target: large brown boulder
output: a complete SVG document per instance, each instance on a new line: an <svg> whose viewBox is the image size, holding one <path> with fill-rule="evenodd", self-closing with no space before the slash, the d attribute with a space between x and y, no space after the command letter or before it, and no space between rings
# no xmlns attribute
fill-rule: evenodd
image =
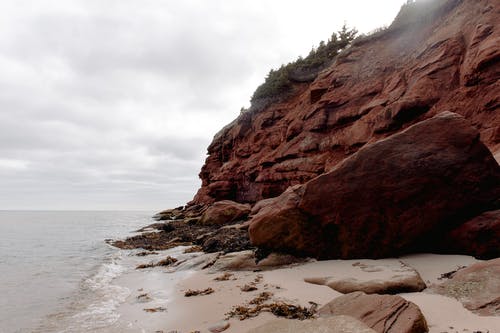
<svg viewBox="0 0 500 333"><path fill-rule="evenodd" d="M500 258L478 263L477 263L459 271L454 274L451 279L439 285L431 287L431 291L447 296L455 298L461 302L466 308L479 315L492 316L500 316Z"/></svg>
<svg viewBox="0 0 500 333"><path fill-rule="evenodd" d="M351 316L359 320L379 333L423 333L428 332L427 323L418 306L410 302L399 296L391 295L367 295L361 292L354 292L336 298L321 308L318 313L322 317L345 315Z"/></svg>
<svg viewBox="0 0 500 333"><path fill-rule="evenodd" d="M431 251L437 249L443 234L459 225L471 217L479 214L495 205L500 197L500 168L490 152L479 139L479 134L462 116L449 112L445 112L412 126L402 132L363 148L340 163L331 171L315 178L303 185L291 188L271 202L264 205L250 221L249 234L252 244L266 249L279 250L322 258L366 258L387 257L414 251Z"/></svg>
<svg viewBox="0 0 500 333"><path fill-rule="evenodd" d="M466 253L482 259L490 259L500 257L500 210L486 212L470 220L454 229L447 235L443 241L444 248L451 253Z"/></svg>
<svg viewBox="0 0 500 333"><path fill-rule="evenodd" d="M228 200L222 200L214 203L208 207L201 217L200 222L201 224L214 225L219 225L228 223L236 221L243 218L246 218L250 212L251 208L249 204L243 204Z"/></svg>

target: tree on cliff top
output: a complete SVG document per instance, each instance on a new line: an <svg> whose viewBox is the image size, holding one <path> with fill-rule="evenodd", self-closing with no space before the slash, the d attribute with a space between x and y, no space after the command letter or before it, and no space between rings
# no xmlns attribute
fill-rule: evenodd
<svg viewBox="0 0 500 333"><path fill-rule="evenodd" d="M304 58L300 57L295 61L282 66L277 70L271 69L265 80L265 82L258 87L251 98L252 107L257 108L266 107L264 106L286 96L293 91L294 82L309 82L314 80L319 73L321 71L330 65L339 52L345 48L353 41L357 34L357 30L348 28L345 23L339 32L334 32L327 42L321 41L318 47L311 50L308 56Z"/></svg>

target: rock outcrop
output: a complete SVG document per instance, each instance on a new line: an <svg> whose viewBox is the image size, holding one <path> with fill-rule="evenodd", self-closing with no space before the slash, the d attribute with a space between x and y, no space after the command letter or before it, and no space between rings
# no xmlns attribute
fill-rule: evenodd
<svg viewBox="0 0 500 333"><path fill-rule="evenodd" d="M468 219L495 205L500 197L500 168L488 149L479 141L479 133L468 125L464 118L454 113L445 112L410 127L404 131L365 147L340 163L332 170L302 185L292 187L274 200L270 200L250 221L249 233L252 244L265 248L309 255L319 258L372 258L392 256L413 251L432 251L438 249L443 235Z"/></svg>
<svg viewBox="0 0 500 333"><path fill-rule="evenodd" d="M447 110L460 114L479 130L482 140L494 153L500 149L500 68L499 64L500 56L500 14L497 0L444 0L435 2L419 1L405 6L388 29L357 40L337 57L331 66L318 75L314 81L307 83L297 83L293 94L262 109L252 108L241 115L217 134L208 149L208 158L200 173L202 185L192 203L205 204L227 199L242 202L254 203L265 198L278 196L290 186L304 183L325 172L331 171L338 163L367 144L383 139L415 123Z"/></svg>
<svg viewBox="0 0 500 333"><path fill-rule="evenodd" d="M336 298L320 309L318 313L322 317L345 315L351 316L359 320L379 333L424 333L428 332L427 324L425 319L417 305L404 299L400 296L386 295L367 295L361 292L355 292Z"/></svg>
<svg viewBox="0 0 500 333"><path fill-rule="evenodd" d="M439 285L432 287L431 290L439 294L455 298L461 302L468 309L480 315L491 316L500 316L500 258L478 263L456 272L451 279Z"/></svg>

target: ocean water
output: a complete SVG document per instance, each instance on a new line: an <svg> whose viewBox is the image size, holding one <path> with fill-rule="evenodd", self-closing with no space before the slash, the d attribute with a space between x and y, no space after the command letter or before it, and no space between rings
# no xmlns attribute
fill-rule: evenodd
<svg viewBox="0 0 500 333"><path fill-rule="evenodd" d="M117 318L116 308L128 297L129 291L125 288L112 284L113 280L130 268L123 265L123 257L128 254L105 243L105 239L130 236L132 231L154 222L151 218L153 212L29 211L0 211L0 333L49 332L91 332L96 329L113 323Z"/></svg>

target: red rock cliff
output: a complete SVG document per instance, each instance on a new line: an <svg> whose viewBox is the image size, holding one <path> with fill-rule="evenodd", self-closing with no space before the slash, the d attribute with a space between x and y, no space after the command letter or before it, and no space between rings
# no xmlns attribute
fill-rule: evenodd
<svg viewBox="0 0 500 333"><path fill-rule="evenodd" d="M329 68L323 71L313 82L297 84L295 93L282 102L272 104L260 111L247 111L217 134L208 149L208 156L200 174L202 185L192 203L208 203L225 199L252 203L262 199L279 195L289 186L303 183L329 170L339 162L366 144L380 140L417 122L431 117L442 111L450 111L461 114L480 131L482 140L493 153L500 151L500 81L500 0L436 0L433 6L418 2L402 10L387 30L359 39L349 48L340 54Z"/></svg>

